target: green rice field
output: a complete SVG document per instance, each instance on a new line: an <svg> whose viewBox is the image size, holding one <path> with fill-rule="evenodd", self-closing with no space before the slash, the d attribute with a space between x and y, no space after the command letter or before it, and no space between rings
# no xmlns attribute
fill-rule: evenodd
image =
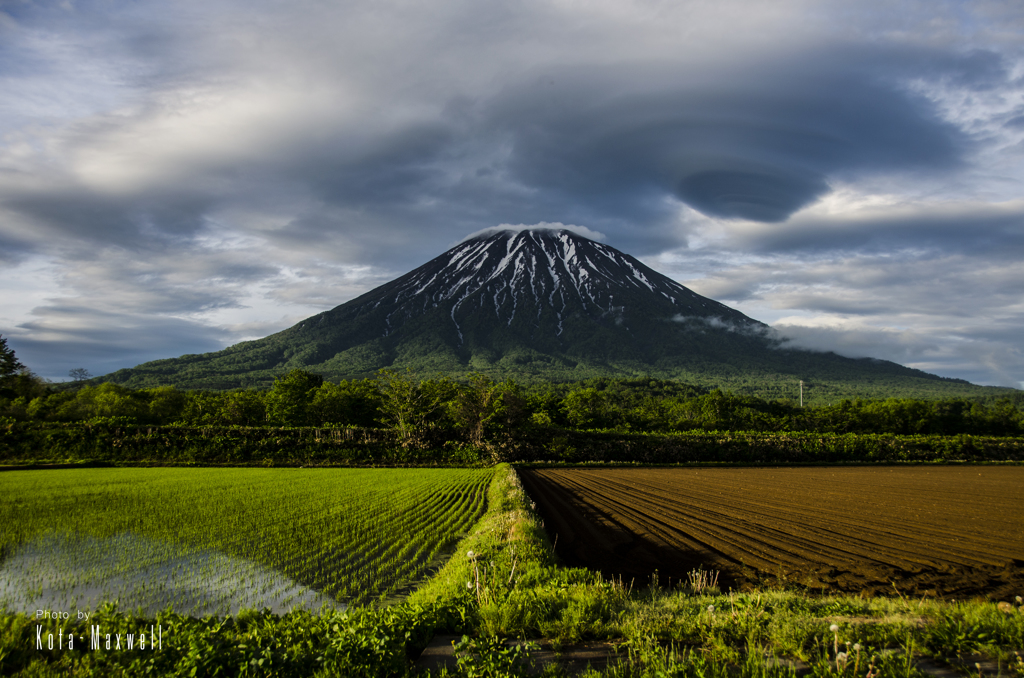
<svg viewBox="0 0 1024 678"><path fill-rule="evenodd" d="M0 473L0 610L31 613L38 609L87 610L115 600L121 609L153 612L170 607L183 614L232 614L243 608L282 610L297 608L339 607L393 596L429 572L484 513L487 488L493 473L491 469L314 469L112 468L102 469L13 471Z"/></svg>

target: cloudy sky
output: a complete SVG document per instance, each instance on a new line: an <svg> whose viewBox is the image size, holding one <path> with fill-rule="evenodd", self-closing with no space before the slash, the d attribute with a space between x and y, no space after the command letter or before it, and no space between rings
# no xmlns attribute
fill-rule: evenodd
<svg viewBox="0 0 1024 678"><path fill-rule="evenodd" d="M352 298L434 257L469 233L501 224L556 222L584 227L691 288L778 328L805 346L883 358L975 383L1022 386L1024 365L1024 6L1014 2L637 1L310 1L0 0L0 330L30 369L54 380L81 366L98 375L147 360L207 351L271 333Z"/></svg>

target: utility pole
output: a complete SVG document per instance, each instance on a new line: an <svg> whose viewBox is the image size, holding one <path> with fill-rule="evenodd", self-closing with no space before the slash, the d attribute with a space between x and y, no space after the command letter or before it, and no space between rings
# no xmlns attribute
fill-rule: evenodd
<svg viewBox="0 0 1024 678"><path fill-rule="evenodd" d="M799 380L800 390L800 407L803 408L803 387L804 383L803 380Z"/></svg>

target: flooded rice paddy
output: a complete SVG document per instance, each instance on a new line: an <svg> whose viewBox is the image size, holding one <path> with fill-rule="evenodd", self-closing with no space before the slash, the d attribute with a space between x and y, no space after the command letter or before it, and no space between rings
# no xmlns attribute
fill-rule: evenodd
<svg viewBox="0 0 1024 678"><path fill-rule="evenodd" d="M249 560L233 557L205 548L189 549L127 533L105 538L53 532L12 549L0 565L0 608L32 614L35 610L93 610L108 602L116 602L120 609L151 615L168 608L192 616L237 614L242 609L269 609L278 614L297 609L345 608L344 604L293 581L271 569Z"/></svg>
<svg viewBox="0 0 1024 678"><path fill-rule="evenodd" d="M193 616L234 614L243 608L274 610L337 608L397 597L429 574L484 512L492 469L341 469L107 468L9 471L0 474L0 609L31 614L38 610L87 611L113 601L122 609L150 614L166 609Z"/></svg>

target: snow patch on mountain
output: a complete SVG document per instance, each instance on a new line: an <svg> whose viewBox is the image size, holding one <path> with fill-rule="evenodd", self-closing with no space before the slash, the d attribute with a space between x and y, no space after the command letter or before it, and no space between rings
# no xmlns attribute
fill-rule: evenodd
<svg viewBox="0 0 1024 678"><path fill-rule="evenodd" d="M570 230L559 224L541 224L515 229L486 229L463 241L421 267L383 287L380 296L368 300L354 314L372 311L383 303L386 309L377 336L391 337L408 322L435 309L446 316L460 347L465 342L467 326L475 335L480 332L480 313L519 333L526 332L535 336L561 337L569 324L588 317L596 321L627 327L632 314L643 313L687 323L690 318L706 318L700 322L713 329L737 329L718 326L712 316L736 328L758 323L738 312L699 295L614 248L595 242L576 230Z"/></svg>

